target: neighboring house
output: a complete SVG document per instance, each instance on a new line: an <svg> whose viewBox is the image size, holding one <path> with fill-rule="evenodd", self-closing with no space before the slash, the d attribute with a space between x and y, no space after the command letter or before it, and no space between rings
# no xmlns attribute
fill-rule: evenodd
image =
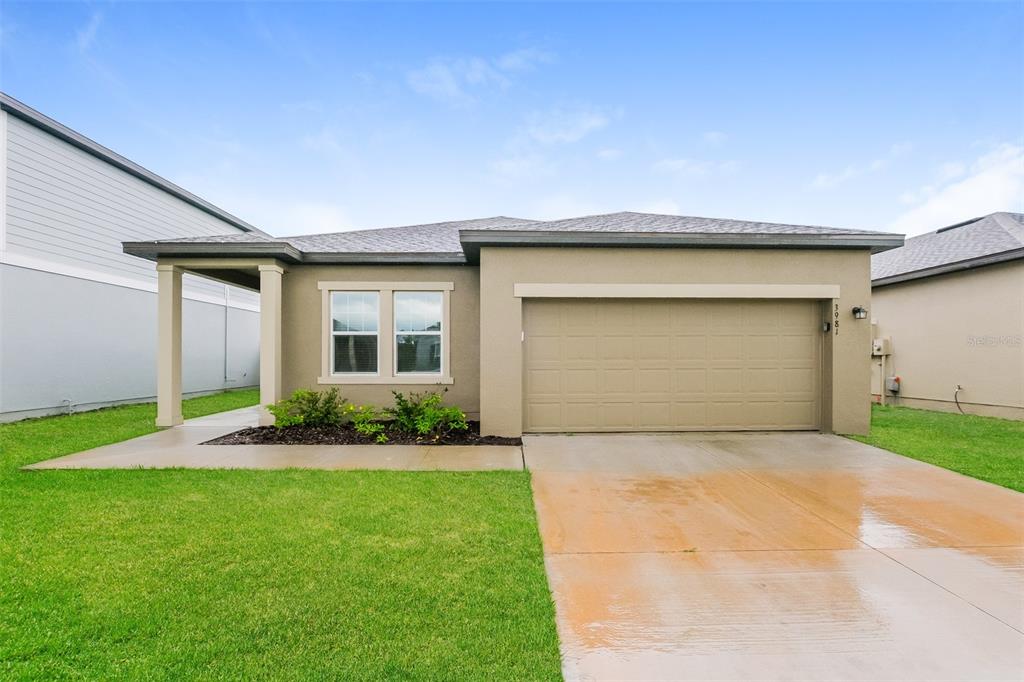
<svg viewBox="0 0 1024 682"><path fill-rule="evenodd" d="M161 348L158 423L167 427L181 421L179 388L181 335L178 313L181 273L196 272L261 289L261 400L265 405L298 388L337 386L356 403L389 404L390 392L449 387L448 400L479 416L484 434L514 435L526 432L784 429L867 433L869 426L869 321L853 315L870 300L870 253L903 245L902 235L816 227L632 213L621 213L544 222L504 217L277 239L255 234L125 243L124 252L159 262Z"/></svg>
<svg viewBox="0 0 1024 682"><path fill-rule="evenodd" d="M6 95L0 93L0 421L151 399L156 395L156 268L122 253L121 241L209 234L263 234L247 224ZM184 322L188 351L184 361L183 390L192 393L258 384L258 296L249 291L189 275L183 284Z"/></svg>
<svg viewBox="0 0 1024 682"><path fill-rule="evenodd" d="M900 376L897 404L936 410L956 410L957 400L966 413L1024 419L1024 214L1001 212L953 225L907 240L904 247L875 255L872 261L872 313L879 337L890 337L892 354L887 359L886 376ZM882 389L881 360L877 357L873 367L872 392L877 399Z"/></svg>

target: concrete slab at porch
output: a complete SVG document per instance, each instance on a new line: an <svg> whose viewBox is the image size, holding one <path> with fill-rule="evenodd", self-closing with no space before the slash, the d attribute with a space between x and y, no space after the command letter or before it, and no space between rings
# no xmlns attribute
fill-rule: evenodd
<svg viewBox="0 0 1024 682"><path fill-rule="evenodd" d="M259 423L262 408L256 406L187 420L183 424L141 437L29 465L25 470L82 469L147 469L182 468L205 469L277 469L294 468L336 470L365 469L425 471L433 470L456 471L523 470L522 448L511 446L326 445L201 445L206 441Z"/></svg>

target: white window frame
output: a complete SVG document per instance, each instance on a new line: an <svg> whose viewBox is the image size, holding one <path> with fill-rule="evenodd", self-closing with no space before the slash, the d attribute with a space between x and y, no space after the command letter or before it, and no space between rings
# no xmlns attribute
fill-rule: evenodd
<svg viewBox="0 0 1024 682"><path fill-rule="evenodd" d="M380 292L361 290L332 290L327 295L330 321L330 336L328 340L329 364L327 369L330 376L335 377L364 377L379 376L381 367L381 312L382 298ZM364 331L355 332L351 331L335 331L333 323L333 294L343 294L357 293L377 293L377 330L372 332ZM336 336L375 336L378 340L376 347L376 372L337 372L335 362L335 340Z"/></svg>
<svg viewBox="0 0 1024 682"><path fill-rule="evenodd" d="M322 385L337 384L383 384L388 385L417 384L421 385L454 383L451 371L451 294L455 285L451 282L367 282L319 281L317 285L322 297L321 370L317 383ZM442 293L441 342L442 346L441 373L396 373L396 338L394 312L394 292L430 291ZM378 293L378 365L376 374L333 374L333 328L331 312L331 292L355 292L372 291Z"/></svg>
<svg viewBox="0 0 1024 682"><path fill-rule="evenodd" d="M422 290L397 289L392 291L393 320L391 344L393 356L392 361L393 373L394 377L442 377L447 374L446 359L446 338L447 324L445 312L445 292L441 290L429 290L425 293L441 293L441 316L440 323L442 328L438 331L398 331L397 326L397 309L394 305L395 298L402 293L415 293ZM441 347L440 368L438 372L399 372L398 367L397 351L398 347L397 338L399 336L438 336Z"/></svg>

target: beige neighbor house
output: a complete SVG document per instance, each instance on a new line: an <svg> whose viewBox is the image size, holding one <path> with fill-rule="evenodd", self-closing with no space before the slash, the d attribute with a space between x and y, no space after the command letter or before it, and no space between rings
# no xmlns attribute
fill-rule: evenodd
<svg viewBox="0 0 1024 682"><path fill-rule="evenodd" d="M180 423L181 277L186 272L260 291L261 400L266 405L297 389L339 386L352 401L389 405L391 391L448 386L448 399L481 420L482 433L693 430L814 430L865 434L869 427L869 321L853 314L870 303L870 254L903 245L901 235L841 229L621 212L546 222L505 217L275 239L253 234L125 243L124 252L156 261L159 274L159 425Z"/></svg>
<svg viewBox="0 0 1024 682"><path fill-rule="evenodd" d="M885 390L885 398L909 407L955 411L957 401L966 413L1024 419L1024 214L1001 212L950 226L908 240L903 247L875 255L872 260L872 312L878 337L889 339L891 355L874 357L871 391L878 400L883 390L882 359L886 365L884 377L900 377L898 394Z"/></svg>

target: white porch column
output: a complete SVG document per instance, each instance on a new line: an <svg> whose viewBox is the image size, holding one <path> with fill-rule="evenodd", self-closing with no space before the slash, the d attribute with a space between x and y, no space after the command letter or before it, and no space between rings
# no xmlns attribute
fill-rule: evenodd
<svg viewBox="0 0 1024 682"><path fill-rule="evenodd" d="M157 411L156 426L161 427L171 427L182 423L182 371L181 354L182 332L182 270L174 265L158 264L158 336Z"/></svg>
<svg viewBox="0 0 1024 682"><path fill-rule="evenodd" d="M281 398L282 288L282 280L283 268L277 265L259 265L260 281L260 405L264 406L277 402ZM274 423L274 418L264 407L261 411L260 425L270 425Z"/></svg>

